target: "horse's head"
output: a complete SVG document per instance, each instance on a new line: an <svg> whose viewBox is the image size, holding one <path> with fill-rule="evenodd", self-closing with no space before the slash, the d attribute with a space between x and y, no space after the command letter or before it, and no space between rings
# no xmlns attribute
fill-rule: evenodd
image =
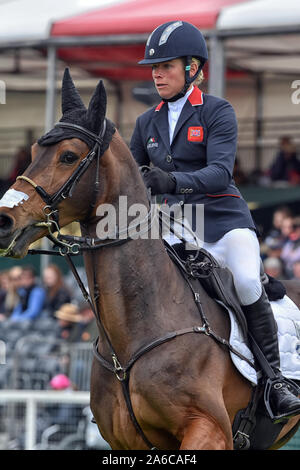
<svg viewBox="0 0 300 470"><path fill-rule="evenodd" d="M62 118L54 128L38 140L32 147L32 162L23 174L4 195L0 201L0 255L4 256L19 257L25 256L31 243L47 235L51 219L52 231L57 223L62 227L76 220L84 221L90 212L95 201L95 190L98 198L101 191L101 175L99 180L98 171L100 158L107 149L114 130L113 124L105 119L106 105L106 94L102 82L100 81L90 101L88 108L84 105L67 69L63 77L62 93Z"/></svg>

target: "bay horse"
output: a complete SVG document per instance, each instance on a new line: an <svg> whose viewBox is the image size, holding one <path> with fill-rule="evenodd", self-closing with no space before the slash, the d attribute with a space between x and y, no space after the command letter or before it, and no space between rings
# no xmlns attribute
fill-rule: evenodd
<svg viewBox="0 0 300 470"><path fill-rule="evenodd" d="M235 369L227 348L208 334L197 334L191 330L202 322L190 287L167 253L161 238L139 237L123 240L104 241L97 246L99 221L104 220L104 213L99 214L99 208L112 207L119 213L120 196L126 196L128 207L138 203L149 209L149 198L138 167L121 135L106 118L106 96L103 84L99 82L87 109L83 104L67 69L64 76L62 94L63 117L53 129L32 146L32 162L0 201L0 248L2 256L21 258L26 256L31 243L45 236L54 237L53 232L77 220L80 224L82 237L78 237L78 246L83 239L88 249L83 252L90 294L96 313L100 315L99 336L95 352L102 360L93 359L91 378L91 409L101 434L113 449L134 450L153 448L168 450L224 450L233 449L232 425L237 412L246 407L251 397L252 385ZM230 328L229 318L222 307L209 297L198 282L202 308L213 331L219 336L228 340ZM140 349L145 353L137 356L130 370L130 379L127 383L130 396L129 404L123 389L126 372L122 364L128 364ZM275 447L296 425L300 417L294 417L285 424L276 439ZM299 287L285 283L288 294L299 306ZM158 339L167 336L171 332L178 332L169 341L157 342L156 347L146 348ZM59 243L63 252L67 245L61 239ZM132 420L129 409L133 412L136 421ZM128 220L133 221L133 215L129 215Z"/></svg>

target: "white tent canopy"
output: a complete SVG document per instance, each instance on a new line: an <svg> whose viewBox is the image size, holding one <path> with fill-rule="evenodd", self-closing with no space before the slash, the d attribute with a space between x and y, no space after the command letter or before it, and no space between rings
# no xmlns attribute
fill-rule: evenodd
<svg viewBox="0 0 300 470"><path fill-rule="evenodd" d="M253 0L248 2L229 7L223 9L217 21L217 28L220 30L226 30L248 28L278 27L295 25L299 25L299 33L300 31L300 4L299 0Z"/></svg>
<svg viewBox="0 0 300 470"><path fill-rule="evenodd" d="M300 0L254 0L223 9L217 21L217 29L226 39L225 44L227 65L255 72L267 72L291 74L300 74L299 56L300 52Z"/></svg>
<svg viewBox="0 0 300 470"><path fill-rule="evenodd" d="M52 22L64 18L92 10L101 7L105 7L114 3L118 3L123 0L45 0L41 1L33 0L14 0L7 2L0 2L0 46L2 42L31 41L46 39L49 37L49 31Z"/></svg>
<svg viewBox="0 0 300 470"><path fill-rule="evenodd" d="M0 0L0 70L1 80L5 81L8 90L44 90L46 85L46 75L49 68L44 50L46 49L52 23L58 20L67 18L99 8L105 8L117 3L122 3L128 0L6 0ZM86 71L74 66L73 75L77 80L81 80L81 87L93 86L95 81ZM56 60L56 68L63 70L65 65Z"/></svg>

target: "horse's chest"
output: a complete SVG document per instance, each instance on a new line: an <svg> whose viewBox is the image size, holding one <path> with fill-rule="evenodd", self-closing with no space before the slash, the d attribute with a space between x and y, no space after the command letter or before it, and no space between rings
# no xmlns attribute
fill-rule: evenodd
<svg viewBox="0 0 300 470"><path fill-rule="evenodd" d="M132 443L136 441L137 435L132 423L124 397L121 384L113 374L105 372L98 376L98 380L91 383L91 407L92 411L102 435L106 441L110 444L113 449L124 449L133 448Z"/></svg>
<svg viewBox="0 0 300 470"><path fill-rule="evenodd" d="M102 415L100 418L100 429L106 434L108 442L111 442L112 447L120 449L129 449L136 448L138 437L130 417L122 392L116 390L113 395L107 396L106 404L107 404L110 397L110 402L108 406L106 405L105 412L102 409ZM101 424L103 421L103 427Z"/></svg>

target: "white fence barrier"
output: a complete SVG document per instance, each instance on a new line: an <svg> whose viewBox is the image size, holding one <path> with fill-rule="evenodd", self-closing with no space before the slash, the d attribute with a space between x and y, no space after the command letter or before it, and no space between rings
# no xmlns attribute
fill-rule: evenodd
<svg viewBox="0 0 300 470"><path fill-rule="evenodd" d="M91 423L91 412L89 406L90 392L70 391L48 391L26 390L0 390L1 433L0 446L2 441L2 449L7 448L23 449L27 450L42 449L87 449L92 448L109 449L108 445L100 435L96 424ZM69 414L60 415L62 425L55 423L56 415L53 410L67 411ZM59 435L58 440L52 444L48 439L64 427L63 433ZM65 426L68 426L68 422L63 423L64 417L69 417L69 425L72 421L72 432L66 432ZM46 415L53 420L47 421Z"/></svg>

